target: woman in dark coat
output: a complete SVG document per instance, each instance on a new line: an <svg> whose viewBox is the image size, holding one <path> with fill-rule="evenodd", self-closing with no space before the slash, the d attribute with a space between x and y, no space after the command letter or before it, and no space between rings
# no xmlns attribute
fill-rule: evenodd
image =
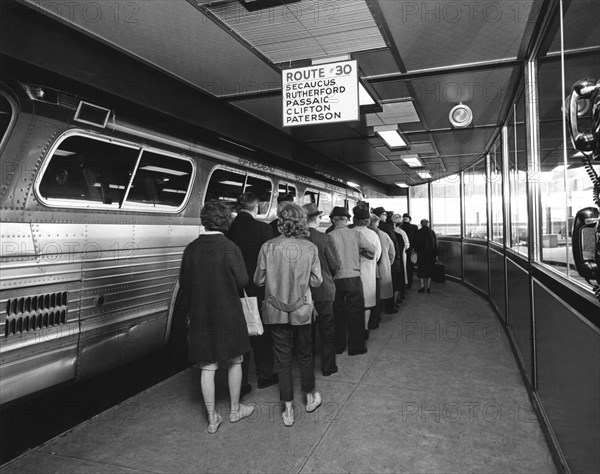
<svg viewBox="0 0 600 474"><path fill-rule="evenodd" d="M421 281L421 288L417 291L421 293L425 292L430 293L430 283L436 261L436 257L438 253L437 246L437 240L436 235L429 227L429 222L426 218L421 221L421 227L416 233L414 247L417 253L417 276Z"/></svg>
<svg viewBox="0 0 600 474"><path fill-rule="evenodd" d="M247 327L238 293L249 281L243 258L240 249L223 235L230 225L232 220L229 208L222 202L212 200L205 204L201 212L201 219L206 231L186 247L183 256L179 280L184 292L185 302L189 320L188 334L189 346L189 360L200 365L201 371L201 388L209 419L209 433L215 433L223 419L215 410L215 391L214 376L220 361L227 361L229 369L229 386L231 405L230 422L235 422L252 414L254 407L246 406L239 403L241 382L243 354L250 351L250 347Z"/></svg>

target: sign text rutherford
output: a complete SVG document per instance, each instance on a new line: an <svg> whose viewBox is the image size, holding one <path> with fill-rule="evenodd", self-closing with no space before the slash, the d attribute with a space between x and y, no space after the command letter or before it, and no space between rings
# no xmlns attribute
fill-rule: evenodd
<svg viewBox="0 0 600 474"><path fill-rule="evenodd" d="M321 64L308 67L284 70L282 74L283 126L290 126L355 121L359 119L358 87L357 61L353 60L326 64Z"/></svg>

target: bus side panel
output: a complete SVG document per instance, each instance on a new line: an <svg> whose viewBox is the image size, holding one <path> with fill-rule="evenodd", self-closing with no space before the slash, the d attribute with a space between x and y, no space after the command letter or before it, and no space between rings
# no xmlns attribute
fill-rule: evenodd
<svg viewBox="0 0 600 474"><path fill-rule="evenodd" d="M81 331L77 372L78 378L88 377L113 367L143 356L162 347L167 331L169 308L179 272L182 254L186 245L198 236L199 226L193 225L71 224L67 226L48 224L44 226L44 235L63 232L63 236L76 234L82 236L78 248L82 248L82 282L80 319Z"/></svg>
<svg viewBox="0 0 600 474"><path fill-rule="evenodd" d="M42 259L30 256L3 258L1 278L0 316L2 324L0 338L0 401L4 403L59 383L71 380L75 377L75 373L79 332L79 308L81 264L72 261L68 255L54 255L49 259Z"/></svg>

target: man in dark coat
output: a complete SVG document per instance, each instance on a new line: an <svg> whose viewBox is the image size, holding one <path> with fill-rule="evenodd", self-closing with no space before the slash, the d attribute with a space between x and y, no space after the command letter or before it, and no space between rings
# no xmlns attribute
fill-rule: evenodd
<svg viewBox="0 0 600 474"><path fill-rule="evenodd" d="M435 232L429 228L429 221L426 219L421 219L421 227L416 234L414 246L418 256L417 265L417 275L421 282L421 288L417 291L421 293L425 292L430 293L430 283L436 261L436 257L438 253L437 244L437 238Z"/></svg>
<svg viewBox="0 0 600 474"><path fill-rule="evenodd" d="M411 224L411 217L408 213L404 213L402 217L403 217L403 222L400 227L404 230L408 237L410 247L406 250L407 256L407 277L408 281L407 288L412 288L413 279L414 265L411 260L411 256L414 251L414 245L417 229L418 231L418 226Z"/></svg>
<svg viewBox="0 0 600 474"><path fill-rule="evenodd" d="M378 228L389 236L394 246L395 254L395 260L401 260L401 252L395 231L394 230L393 225L389 224L387 220L388 214L392 214L385 211L384 207L377 207L371 212L376 215L380 220ZM393 296L383 301L386 314L394 314L397 309ZM396 261L392 264L394 268L400 266Z"/></svg>
<svg viewBox="0 0 600 474"><path fill-rule="evenodd" d="M315 204L310 203L303 206L307 213L310 236L309 240L317 246L323 282L319 287L311 287L312 296L318 316L317 321L321 342L321 368L323 376L328 376L339 371L336 364L335 343L335 324L333 310L333 303L335 299L335 286L333 278L340 266L340 257L332 237L317 230L320 223L320 218L323 212L318 210Z"/></svg>
<svg viewBox="0 0 600 474"><path fill-rule="evenodd" d="M239 196L238 201L239 212L231 226L227 235L241 250L246 268L250 277L250 282L245 288L247 295L257 297L259 309L264 298L264 288L256 286L252 280L257 264L258 255L263 243L273 238L269 225L255 219L257 211L259 200L255 194L248 192ZM269 329L265 326L265 332L260 336L254 336L250 338L253 351L258 382L258 388L264 388L278 383L278 376L273 371L274 357L271 337ZM242 367L242 393L246 395L252 388L248 383L249 361L249 354L246 355Z"/></svg>

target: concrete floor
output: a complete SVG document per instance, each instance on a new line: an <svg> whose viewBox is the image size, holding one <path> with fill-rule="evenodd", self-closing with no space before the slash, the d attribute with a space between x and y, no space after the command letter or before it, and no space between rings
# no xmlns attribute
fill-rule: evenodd
<svg viewBox="0 0 600 474"><path fill-rule="evenodd" d="M113 408L1 467L0 472L293 472L527 473L552 473L556 470L502 327L486 300L457 283L432 284L432 294L420 294L412 289L397 315L384 315L380 328L371 332L367 354L359 356L338 355L339 373L324 378L317 369L317 385L324 403L314 414L305 413L296 370L296 422L292 428L283 427L277 385L257 391L256 386L243 402L257 406L253 416L234 425L225 420L215 435L208 435L206 417L203 413L198 368L191 368ZM225 416L229 407L225 373L218 375L219 408Z"/></svg>

